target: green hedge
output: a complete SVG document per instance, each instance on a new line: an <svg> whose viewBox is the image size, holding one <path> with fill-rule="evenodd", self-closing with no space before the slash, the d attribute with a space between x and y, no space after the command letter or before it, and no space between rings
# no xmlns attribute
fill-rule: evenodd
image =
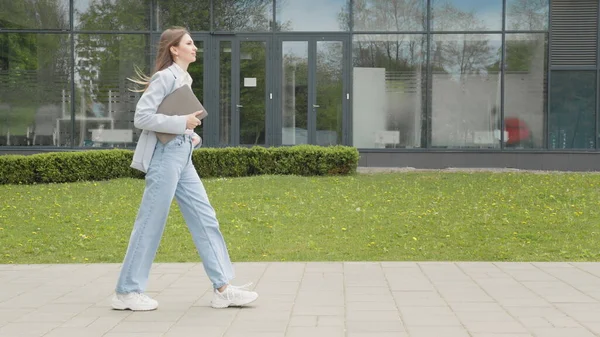
<svg viewBox="0 0 600 337"><path fill-rule="evenodd" d="M268 148L259 147L247 148L203 148L194 151L192 160L201 177L236 177L267 174L274 175L346 175L356 172L359 155L355 148L343 146L324 147L309 145L298 145L300 146ZM143 173L129 167L134 152L130 150L110 149L112 150L96 150L77 152L61 152L30 155L8 155L0 156L0 184L58 183L91 180L105 180L124 177L143 178Z"/></svg>

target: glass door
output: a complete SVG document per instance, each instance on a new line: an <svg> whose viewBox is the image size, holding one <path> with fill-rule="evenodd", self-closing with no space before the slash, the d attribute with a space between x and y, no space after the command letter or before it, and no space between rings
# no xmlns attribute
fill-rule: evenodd
<svg viewBox="0 0 600 337"><path fill-rule="evenodd" d="M269 90L269 38L257 36L250 37L230 36L223 36L214 38L215 65L216 81L212 82L216 84L216 97L218 113L218 144L224 146L251 145L265 145L269 143L269 133L267 119L272 94Z"/></svg>
<svg viewBox="0 0 600 337"><path fill-rule="evenodd" d="M280 100L278 104L280 110L280 140L282 145L310 144L323 145L330 145L343 144L345 117L348 113L349 99L348 85L349 81L348 48L347 37L306 36L298 38L281 37L278 41L278 66L281 71L280 82L278 86L280 91Z"/></svg>

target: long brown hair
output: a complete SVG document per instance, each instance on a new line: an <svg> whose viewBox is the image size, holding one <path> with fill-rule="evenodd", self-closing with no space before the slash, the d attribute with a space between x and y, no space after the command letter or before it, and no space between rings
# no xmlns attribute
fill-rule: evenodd
<svg viewBox="0 0 600 337"><path fill-rule="evenodd" d="M174 60L170 50L171 47L178 46L183 36L190 33L184 27L174 26L164 31L161 35L158 47L158 50L155 65L152 75L148 76L144 74L142 70L137 67L134 67L137 78L127 78L131 81L137 84L144 86L144 89L140 90L133 89L132 91L143 92L148 87L151 77L153 74L166 68L173 64Z"/></svg>

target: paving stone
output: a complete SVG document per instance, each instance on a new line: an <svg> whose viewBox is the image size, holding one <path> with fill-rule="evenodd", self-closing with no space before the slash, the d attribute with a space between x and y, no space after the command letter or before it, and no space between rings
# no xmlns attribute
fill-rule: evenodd
<svg viewBox="0 0 600 337"><path fill-rule="evenodd" d="M462 321L464 326L469 332L474 333L486 333L509 334L520 334L528 332L526 328L518 321L514 320L515 321L495 321L489 322L467 321Z"/></svg>
<svg viewBox="0 0 600 337"><path fill-rule="evenodd" d="M306 336L315 337L344 337L345 333L344 329L340 327L289 327L286 333L285 337L308 337Z"/></svg>
<svg viewBox="0 0 600 337"><path fill-rule="evenodd" d="M398 307L415 306L443 306L447 304L438 292L430 291L422 291L414 292L408 291L406 292L393 292L393 295L396 301Z"/></svg>
<svg viewBox="0 0 600 337"><path fill-rule="evenodd" d="M22 336L26 337L35 336L42 336L54 329L58 327L59 323L55 322L41 322L33 324L26 322L21 322L19 323L9 323L1 327L0 328L0 337L13 337Z"/></svg>
<svg viewBox="0 0 600 337"><path fill-rule="evenodd" d="M263 262L236 263L236 284L251 282L260 295L259 299L249 307L217 310L210 307L212 288L201 263L159 263L153 265L147 294L160 301L159 310L147 312L116 311L111 309L110 303L121 264L25 265L0 265L0 337L62 337L79 336L102 337L185 337L189 336L218 337L288 337L292 336L397 337L443 336L448 337L579 337L600 336L600 263L577 263L397 262Z"/></svg>
<svg viewBox="0 0 600 337"><path fill-rule="evenodd" d="M289 325L291 327L316 327L317 325L317 321L319 316L311 315L295 315L290 318Z"/></svg>
<svg viewBox="0 0 600 337"><path fill-rule="evenodd" d="M490 312L456 312L456 315L461 321L466 322L515 322L515 318L514 318L507 313L503 311L494 311Z"/></svg>
<svg viewBox="0 0 600 337"><path fill-rule="evenodd" d="M280 333L285 331L289 323L289 319L282 320L262 319L257 320L245 320L247 321L234 320L228 328L228 332L240 331L255 332L271 332Z"/></svg>
<svg viewBox="0 0 600 337"><path fill-rule="evenodd" d="M0 326L4 325L4 324L12 322L16 322L22 317L35 310L37 310L33 308L23 309L13 308L15 309L7 308L0 308Z"/></svg>
<svg viewBox="0 0 600 337"><path fill-rule="evenodd" d="M347 337L407 337L409 336L407 332L393 331L395 332L349 332L347 333Z"/></svg>
<svg viewBox="0 0 600 337"><path fill-rule="evenodd" d="M103 335L103 337L161 337L165 335L162 333L108 333Z"/></svg>
<svg viewBox="0 0 600 337"><path fill-rule="evenodd" d="M346 321L367 321L379 323L381 321L396 321L400 320L400 313L397 311L384 311L362 310L349 310L346 314Z"/></svg>
<svg viewBox="0 0 600 337"><path fill-rule="evenodd" d="M83 336L90 337L99 337L110 336L114 337L114 335L109 333L107 334L101 331L93 331L88 329L84 327L59 327L52 330L43 336L46 337L79 337ZM137 334L136 337L140 337Z"/></svg>
<svg viewBox="0 0 600 337"><path fill-rule="evenodd" d="M123 319L124 322L176 322L182 318L185 313L181 311L177 310L159 310L144 312L135 312Z"/></svg>
<svg viewBox="0 0 600 337"><path fill-rule="evenodd" d="M493 302L472 303L464 302L458 302L454 303L448 303L448 305L452 311L457 312L475 312L504 311L504 308L497 303Z"/></svg>
<svg viewBox="0 0 600 337"><path fill-rule="evenodd" d="M236 330L236 331L227 331L223 337L283 337L287 335L283 332L252 332Z"/></svg>
<svg viewBox="0 0 600 337"><path fill-rule="evenodd" d="M85 316L77 315L61 325L60 327L69 328L84 328L88 326L98 319L98 317L90 316Z"/></svg>
<svg viewBox="0 0 600 337"><path fill-rule="evenodd" d="M449 307L402 307L400 310L402 319L405 325L411 327L419 327L458 326L462 326L456 314L451 311Z"/></svg>
<svg viewBox="0 0 600 337"><path fill-rule="evenodd" d="M198 325L194 326L180 326L175 323L162 337L200 337L198 336L207 337L222 337L227 329L227 327L202 326Z"/></svg>
<svg viewBox="0 0 600 337"><path fill-rule="evenodd" d="M317 322L317 326L322 327L343 327L345 326L345 322L346 320L344 316L337 316L329 315L331 316L324 315L320 315L322 316L318 316Z"/></svg>
<svg viewBox="0 0 600 337"><path fill-rule="evenodd" d="M344 306L330 306L308 305L295 305L293 311L293 315L343 315L345 311Z"/></svg>
<svg viewBox="0 0 600 337"><path fill-rule="evenodd" d="M313 263L307 264L305 270L305 274L312 273L344 273L344 267L343 263L331 262L315 262Z"/></svg>
<svg viewBox="0 0 600 337"><path fill-rule="evenodd" d="M268 319L277 320L289 320L291 315L291 310L286 311L284 310L271 310L267 308L256 307L251 309L245 308L241 309L234 318L238 321L268 320Z"/></svg>
<svg viewBox="0 0 600 337"><path fill-rule="evenodd" d="M158 332L163 333L167 332L174 323L172 322L136 322L122 321L110 330L111 333L154 333Z"/></svg>
<svg viewBox="0 0 600 337"><path fill-rule="evenodd" d="M475 337L534 337L533 335L529 334L504 334L486 333L475 333L470 336Z"/></svg>
<svg viewBox="0 0 600 337"><path fill-rule="evenodd" d="M380 301L372 301L362 302L354 301L346 303L346 308L350 311L363 311L367 310L380 311L397 311L398 309L395 303L391 297L387 297Z"/></svg>
<svg viewBox="0 0 600 337"><path fill-rule="evenodd" d="M464 328L460 327L409 327L408 330L410 337L430 337L434 336L455 337L471 337L468 332Z"/></svg>
<svg viewBox="0 0 600 337"><path fill-rule="evenodd" d="M596 335L584 328L545 328L541 329L533 329L532 332L536 337L566 337L564 336L573 337L593 337Z"/></svg>
<svg viewBox="0 0 600 337"><path fill-rule="evenodd" d="M349 332L382 332L405 331L405 327L399 318L398 320L380 321L375 322L373 321L356 320L354 321L346 321L346 327Z"/></svg>

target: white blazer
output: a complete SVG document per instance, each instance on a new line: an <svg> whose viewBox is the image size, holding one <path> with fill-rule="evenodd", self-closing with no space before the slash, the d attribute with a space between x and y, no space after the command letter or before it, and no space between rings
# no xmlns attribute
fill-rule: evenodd
<svg viewBox="0 0 600 337"><path fill-rule="evenodd" d="M134 126L143 130L136 146L132 162L130 166L143 172L147 172L157 143L157 138L155 132L169 133L174 134L184 134L186 130L186 116L169 116L162 114L156 114L157 109L164 98L182 85L187 84L191 85L191 78L187 72L180 68L177 64L173 63L172 65L163 70L156 72L151 78L149 85L137 103L134 118Z"/></svg>

